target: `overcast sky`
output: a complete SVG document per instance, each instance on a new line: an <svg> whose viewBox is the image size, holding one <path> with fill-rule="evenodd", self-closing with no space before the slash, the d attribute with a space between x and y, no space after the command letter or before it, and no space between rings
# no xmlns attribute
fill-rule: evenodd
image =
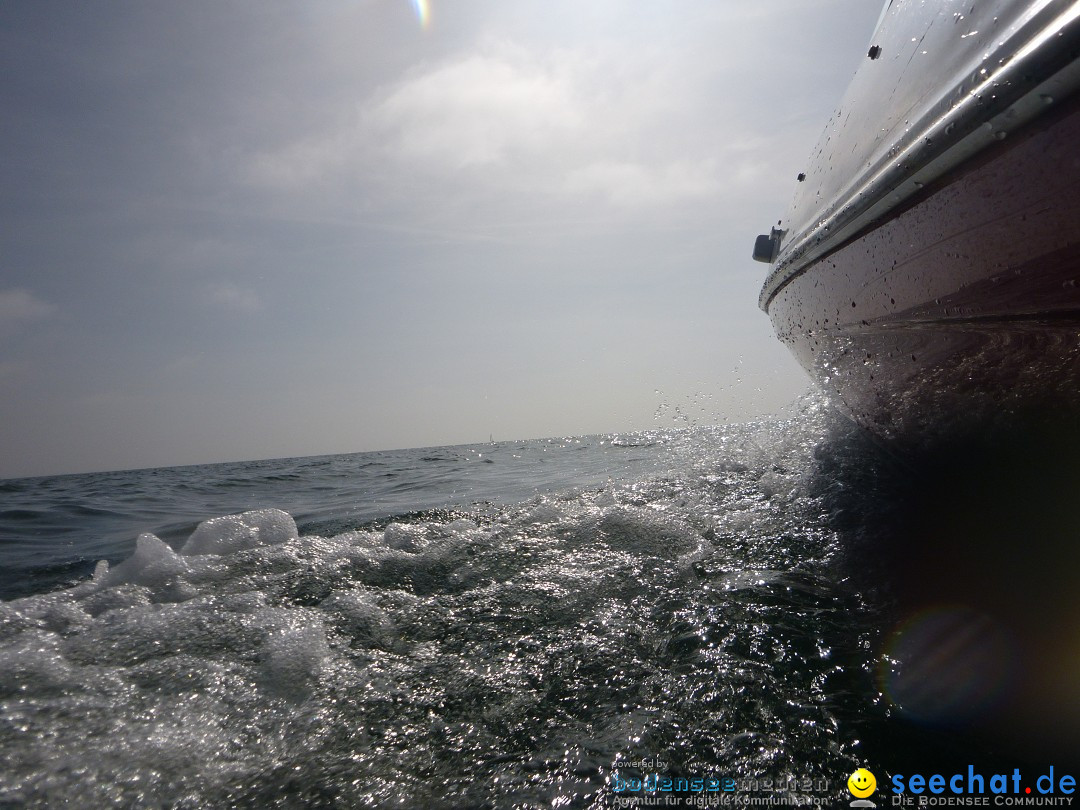
<svg viewBox="0 0 1080 810"><path fill-rule="evenodd" d="M335 0L331 2L55 2L8 0L0 12L0 477L586 434L743 419L782 408L809 385L755 304L766 267L749 260L754 236L785 215L796 177L868 44L879 0L503 0Z"/></svg>

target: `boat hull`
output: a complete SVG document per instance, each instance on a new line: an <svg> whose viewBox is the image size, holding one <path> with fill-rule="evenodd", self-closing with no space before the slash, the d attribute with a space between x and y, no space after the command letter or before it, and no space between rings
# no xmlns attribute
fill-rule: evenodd
<svg viewBox="0 0 1080 810"><path fill-rule="evenodd" d="M1080 148L1080 104L1074 102L1032 124L926 188L889 217L792 275L771 297L766 308L778 336L849 416L882 437L906 441L927 439L991 425L1080 414Z"/></svg>

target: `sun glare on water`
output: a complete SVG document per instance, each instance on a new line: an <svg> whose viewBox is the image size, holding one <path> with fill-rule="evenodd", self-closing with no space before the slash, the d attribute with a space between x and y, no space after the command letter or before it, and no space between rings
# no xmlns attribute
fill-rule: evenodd
<svg viewBox="0 0 1080 810"><path fill-rule="evenodd" d="M422 27L426 29L430 21L430 5L429 0L412 0L412 4Z"/></svg>

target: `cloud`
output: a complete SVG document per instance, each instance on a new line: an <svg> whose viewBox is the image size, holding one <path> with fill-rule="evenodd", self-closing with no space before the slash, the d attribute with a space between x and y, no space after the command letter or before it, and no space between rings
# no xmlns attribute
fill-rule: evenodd
<svg viewBox="0 0 1080 810"><path fill-rule="evenodd" d="M581 137L588 124L587 108L575 75L580 68L579 59L545 60L519 48L502 48L500 52L472 54L408 79L366 112L366 121L373 136L392 154L405 161L414 161L451 170L496 164L535 157Z"/></svg>
<svg viewBox="0 0 1080 810"><path fill-rule="evenodd" d="M21 288L15 288L0 292L0 331L10 333L32 323L48 317L56 311L55 306L39 298L28 290Z"/></svg>
<svg viewBox="0 0 1080 810"><path fill-rule="evenodd" d="M347 114L319 116L337 122L251 157L246 175L256 186L286 193L289 205L306 198L310 206L362 209L365 215L384 213L419 217L411 220L466 230L465 219L492 224L567 211L567 206L620 212L690 206L731 195L731 184L745 182L737 168L741 157L762 147L739 137L738 117L723 121L724 138L716 137L721 124L701 126L702 106L710 76L693 77L668 49L609 45L589 49L537 48L499 39L433 64L425 63L369 94ZM725 99L712 99L704 117L721 117Z"/></svg>
<svg viewBox="0 0 1080 810"><path fill-rule="evenodd" d="M423 173L451 173L471 168L504 164L522 157L534 158L568 142L586 126L571 64L556 65L518 47L501 46L494 52L472 53L414 72L375 92L350 114L338 116L336 124L256 155L250 164L249 177L258 184L285 187L308 185L333 176L357 177L385 165L386 161Z"/></svg>
<svg viewBox="0 0 1080 810"><path fill-rule="evenodd" d="M252 290L240 287L230 283L220 283L208 287L206 291L206 299L211 305L225 309L229 311L241 313L252 313L261 311L264 307L261 298Z"/></svg>
<svg viewBox="0 0 1080 810"><path fill-rule="evenodd" d="M565 179L565 188L572 194L591 194L603 197L612 205L620 206L661 205L708 196L716 192L716 174L715 160L704 159L697 163L678 160L657 165L603 160L569 171Z"/></svg>

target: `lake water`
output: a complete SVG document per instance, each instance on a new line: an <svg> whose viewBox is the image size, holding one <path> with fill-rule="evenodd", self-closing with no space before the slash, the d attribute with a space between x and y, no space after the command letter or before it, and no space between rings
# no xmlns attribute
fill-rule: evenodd
<svg viewBox="0 0 1080 810"><path fill-rule="evenodd" d="M887 804L894 775L1021 772L1020 795L1050 768L1075 775L1080 706L1075 677L1080 659L1080 604L1072 593L1077 553L1063 540L1077 525L1047 507L998 538L1002 522L979 494L1000 506L1028 480L1011 459L1000 491L937 461L929 472L892 457L811 396L785 417L740 425L2 481L0 484L0 806L537 808L541 807L722 806L721 802L847 806L847 775L864 765L878 776L877 805ZM964 535L975 514L991 524ZM1032 545L1049 537L1049 552L1031 555Z"/></svg>

